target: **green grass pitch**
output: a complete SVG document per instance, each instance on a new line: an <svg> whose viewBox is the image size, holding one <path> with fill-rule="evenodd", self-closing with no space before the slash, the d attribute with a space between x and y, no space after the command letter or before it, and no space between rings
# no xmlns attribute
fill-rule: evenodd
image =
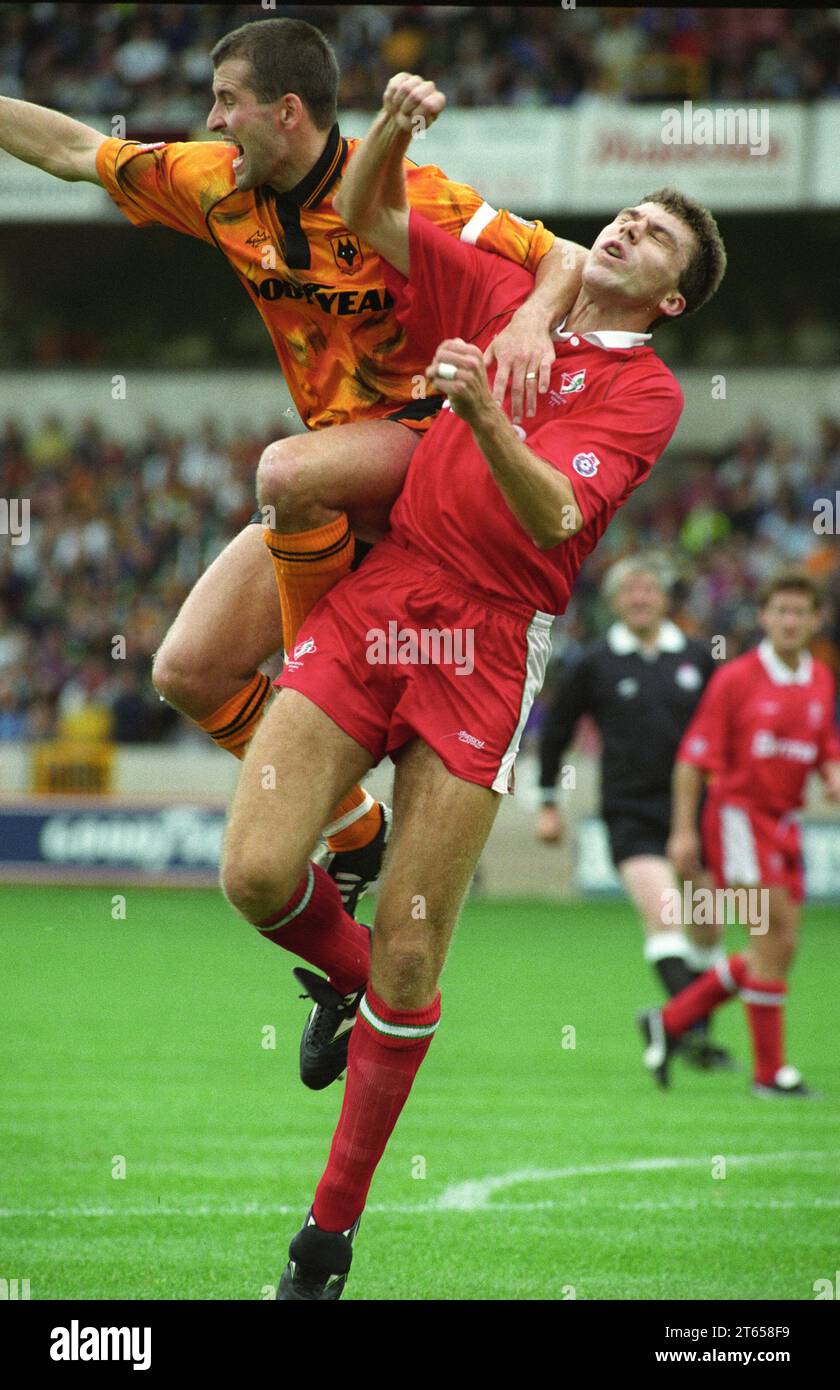
<svg viewBox="0 0 840 1390"><path fill-rule="evenodd" d="M697 1074L678 1061L670 1093L657 1092L642 1068L634 1012L658 996L627 904L470 901L466 908L442 982L444 1019L375 1179L346 1299L814 1299L814 1280L834 1277L839 1259L840 1082L836 1068L840 925L835 909L809 907L789 1011L790 1057L826 1096L821 1102L762 1102L747 1095L748 1073ZM0 888L4 967L0 1276L30 1280L30 1298L260 1299L272 1295L289 1243L311 1199L340 1105L341 1087L309 1094L297 1080L297 1048L306 1010L289 972L293 960L240 922L216 892L127 889L125 921L111 920L111 888ZM746 1063L749 1051L742 1006L736 1001L717 1014L715 1034Z"/></svg>

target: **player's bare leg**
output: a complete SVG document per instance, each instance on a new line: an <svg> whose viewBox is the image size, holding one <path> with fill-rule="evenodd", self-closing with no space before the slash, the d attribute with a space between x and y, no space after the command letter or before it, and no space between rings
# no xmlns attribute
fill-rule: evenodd
<svg viewBox="0 0 840 1390"><path fill-rule="evenodd" d="M375 922L371 983L376 994L393 1010L423 1008L434 998L457 917L502 799L498 793L453 776L427 744L417 739L410 744L397 765L394 790L395 825L387 869L381 886Z"/></svg>
<svg viewBox="0 0 840 1390"><path fill-rule="evenodd" d="M762 930L765 923L749 924L750 942L746 956L754 978L764 980L778 980L788 977L795 956L800 920L800 907L791 897L786 889L779 885L763 889L750 891L754 894L758 891L765 895L766 919L766 930Z"/></svg>
<svg viewBox="0 0 840 1390"><path fill-rule="evenodd" d="M262 527L253 524L240 531L202 576L186 599L156 655L153 668L153 681L162 697L196 723L210 720L221 705L237 696L258 671L283 645L280 609L271 558L266 551ZM280 441L264 452L263 461L271 460L271 471L260 473L283 492L273 503L285 517L305 517L320 509L319 516L332 521L345 510L357 534L374 537L383 532L419 435L391 421L375 421L337 427ZM317 502L322 489L325 504Z"/></svg>
<svg viewBox="0 0 840 1390"><path fill-rule="evenodd" d="M253 524L244 529L201 577L183 605L154 661L153 680L162 697L200 725L218 745L242 758L272 693L269 678L258 669L282 647L289 649L300 622L316 601L349 571L353 557L353 531L372 540L384 533L419 434L395 422L382 420L337 426L275 442L264 452L258 472L259 500L275 509L277 532ZM342 853L342 861L329 862L351 911L367 885L377 877L387 834L383 808L362 788L355 785L327 814L325 825L330 851Z"/></svg>
<svg viewBox="0 0 840 1390"><path fill-rule="evenodd" d="M372 766L372 755L330 720L317 705L296 691L281 690L265 715L247 750L227 821L221 871L223 891L239 912L256 925L285 902L299 881L319 837L323 819L333 801Z"/></svg>
<svg viewBox="0 0 840 1390"><path fill-rule="evenodd" d="M672 909L675 890L682 896L682 887L669 860L663 856L638 854L622 860L618 868L623 883L641 918L645 934L644 957L654 970L667 994L672 997L688 986L723 956L719 944L723 928L717 924L684 922L682 911L677 915ZM709 1021L703 1017L684 1035L680 1050L685 1059L702 1069L730 1068L734 1062L728 1053L708 1040Z"/></svg>
<svg viewBox="0 0 840 1390"><path fill-rule="evenodd" d="M787 989L786 977L795 953L800 909L784 887L759 888L740 885L734 891L753 908L741 913L741 921L750 931L749 947L714 967L669 1002L661 1012L662 1039L650 1039L650 1030L656 1031L655 1010L643 1016L643 1033L647 1028L648 1042L654 1047L648 1064L662 1084L667 1084L668 1049L698 1018L708 1016L717 1006L738 995L746 1007L754 1058L753 1094L764 1097L783 1096L811 1097L815 1094L806 1086L796 1068L786 1065L784 1058L783 1012ZM659 1066L650 1064L656 1061L657 1041L665 1049Z"/></svg>
<svg viewBox="0 0 840 1390"><path fill-rule="evenodd" d="M390 511L402 487L408 465L421 434L393 420L376 420L343 425L290 437L271 444L263 451L257 473L257 496L260 507L273 507L274 529L283 532L298 532L328 524L345 512L353 532L365 540L378 540L387 530Z"/></svg>
<svg viewBox="0 0 840 1390"><path fill-rule="evenodd" d="M420 435L395 421L380 420L339 426L279 441L266 447L257 472L257 498L269 525L262 535L272 555L282 614L284 648L288 654L307 636L302 626L309 611L330 588L350 571L354 553L354 534L373 541L383 535ZM355 787L332 809L324 831L329 849L342 855L341 862L329 864L341 884L348 908L353 912L359 895L378 874L387 836L384 810L360 787Z"/></svg>
<svg viewBox="0 0 840 1390"><path fill-rule="evenodd" d="M427 745L414 740L398 763L395 785L395 830L375 920L372 971L350 1040L346 1090L325 1173L318 1186L312 1211L290 1247L290 1261L279 1286L278 1299L338 1298L352 1259L352 1245L371 1181L441 1017L438 982L458 913L501 800L497 793L453 777Z"/></svg>
<svg viewBox="0 0 840 1390"><path fill-rule="evenodd" d="M369 932L345 913L337 887L322 869L308 862L330 808L372 766L371 754L338 728L317 706L296 691L283 690L267 711L248 748L229 815L222 857L221 884L231 904L268 939L323 970L343 993L362 987L369 971Z"/></svg>
<svg viewBox="0 0 840 1390"><path fill-rule="evenodd" d="M249 525L236 536L199 579L182 606L155 657L151 677L159 693L170 704L205 729L217 743L241 758L271 693L268 676L258 680L260 667L280 648L282 640L279 605L272 567L263 542L261 526Z"/></svg>

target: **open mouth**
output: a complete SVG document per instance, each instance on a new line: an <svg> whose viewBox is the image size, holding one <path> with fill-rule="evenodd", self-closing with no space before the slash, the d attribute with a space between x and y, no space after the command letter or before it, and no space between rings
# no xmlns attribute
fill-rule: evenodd
<svg viewBox="0 0 840 1390"><path fill-rule="evenodd" d="M604 244L601 249L607 255L614 259L624 260L625 256L623 248L618 241L612 240Z"/></svg>
<svg viewBox="0 0 840 1390"><path fill-rule="evenodd" d="M232 163L232 169L237 172L242 166L244 162L244 150L240 143L234 139L229 138L225 141L232 146L237 153Z"/></svg>

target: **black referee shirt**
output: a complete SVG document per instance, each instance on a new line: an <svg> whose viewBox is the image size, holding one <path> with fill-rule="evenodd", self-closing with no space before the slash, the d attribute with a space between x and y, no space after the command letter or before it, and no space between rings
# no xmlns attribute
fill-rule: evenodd
<svg viewBox="0 0 840 1390"><path fill-rule="evenodd" d="M554 790L562 756L583 713L593 716L602 738L601 787L603 816L638 812L640 800L658 801L666 808L670 800L672 768L679 742L716 664L705 644L686 637L674 623L664 622L660 631L656 650L643 656L637 641L624 623L615 623L603 638L589 645L564 672L545 717L540 746L541 769L540 786L545 794Z"/></svg>

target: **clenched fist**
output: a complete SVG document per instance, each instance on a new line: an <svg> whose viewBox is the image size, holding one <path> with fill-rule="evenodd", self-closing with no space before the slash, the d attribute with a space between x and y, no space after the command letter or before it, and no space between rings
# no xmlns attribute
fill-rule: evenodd
<svg viewBox="0 0 840 1390"><path fill-rule="evenodd" d="M419 76L401 72L390 79L383 96L383 108L396 122L401 129L411 131L415 134L431 125L443 111L446 101L444 94L438 90L434 82L426 80Z"/></svg>

